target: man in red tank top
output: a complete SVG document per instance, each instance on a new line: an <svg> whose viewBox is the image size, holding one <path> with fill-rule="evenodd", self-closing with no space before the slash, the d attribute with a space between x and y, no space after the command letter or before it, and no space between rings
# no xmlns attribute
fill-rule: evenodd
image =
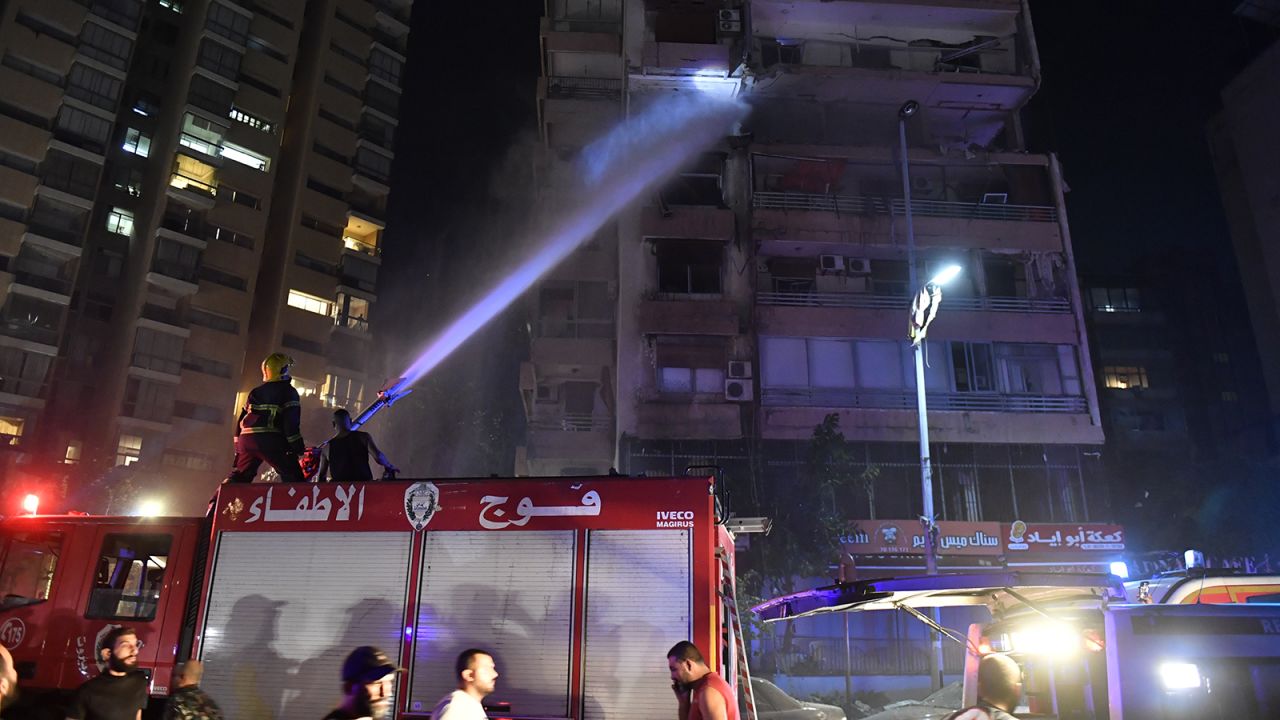
<svg viewBox="0 0 1280 720"><path fill-rule="evenodd" d="M702 654L692 642L680 641L668 653L668 664L673 683L672 687L678 699L678 720L739 720L738 706L732 689L722 677L708 667Z"/></svg>

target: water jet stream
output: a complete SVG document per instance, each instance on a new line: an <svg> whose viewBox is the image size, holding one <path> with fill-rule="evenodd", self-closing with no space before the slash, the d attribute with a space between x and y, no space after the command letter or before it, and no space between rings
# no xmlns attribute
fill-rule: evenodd
<svg viewBox="0 0 1280 720"><path fill-rule="evenodd" d="M377 401L364 410L353 424L363 424L375 413L410 392L410 388L519 297L651 185L673 173L694 154L714 144L748 111L745 104L700 94L675 95L658 100L584 149L580 171L584 182L579 194L582 198L535 246L538 250L494 286L471 307L428 342L399 378L381 391Z"/></svg>

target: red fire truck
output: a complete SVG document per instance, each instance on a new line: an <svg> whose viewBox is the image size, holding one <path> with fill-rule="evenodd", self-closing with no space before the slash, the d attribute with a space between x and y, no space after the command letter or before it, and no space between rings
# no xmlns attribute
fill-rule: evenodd
<svg viewBox="0 0 1280 720"><path fill-rule="evenodd" d="M510 718L661 718L674 712L664 652L682 638L694 640L729 679L735 660L720 590L732 582L733 536L717 522L712 479L592 477L338 484L255 484L223 486L212 517L147 519L72 515L11 517L0 522L0 639L15 659L27 705L58 710L67 693L100 671L95 648L112 625L134 626L142 643L139 666L150 674L153 697L167 695L174 663L196 656L207 664L203 686L233 718L318 718L339 701L339 667L352 647L379 645L409 670L399 681L396 704L400 718L424 717L453 684L452 662L459 651L472 645L493 651L501 677L493 700L510 704Z"/></svg>

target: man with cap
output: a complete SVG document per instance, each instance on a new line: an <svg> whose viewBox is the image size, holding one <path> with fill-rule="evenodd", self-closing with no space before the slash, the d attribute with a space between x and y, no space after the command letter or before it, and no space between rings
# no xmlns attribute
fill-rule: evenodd
<svg viewBox="0 0 1280 720"><path fill-rule="evenodd" d="M482 704L483 698L494 692L498 675L493 657L486 651L472 648L463 651L457 658L455 665L455 679L458 688L442 698L433 711L432 716L433 720L486 720L487 716Z"/></svg>
<svg viewBox="0 0 1280 720"><path fill-rule="evenodd" d="M395 674L403 671L381 650L372 646L361 646L352 651L343 663L342 678L344 698L341 704L327 715L323 720L383 720L393 717L394 711Z"/></svg>

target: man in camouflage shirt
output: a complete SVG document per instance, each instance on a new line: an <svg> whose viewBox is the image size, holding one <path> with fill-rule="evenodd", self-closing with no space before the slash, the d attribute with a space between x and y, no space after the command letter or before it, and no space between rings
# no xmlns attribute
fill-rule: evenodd
<svg viewBox="0 0 1280 720"><path fill-rule="evenodd" d="M175 672L174 681L175 690L171 693L163 720L223 720L223 714L215 702L199 686L203 671L203 664L198 660L191 660L179 666Z"/></svg>

